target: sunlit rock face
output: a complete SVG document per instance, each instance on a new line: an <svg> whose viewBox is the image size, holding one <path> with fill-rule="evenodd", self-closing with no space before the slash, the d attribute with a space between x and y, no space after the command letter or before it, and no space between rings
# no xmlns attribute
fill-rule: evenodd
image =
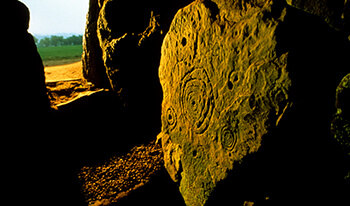
<svg viewBox="0 0 350 206"><path fill-rule="evenodd" d="M279 24L283 21L286 10L280 9L271 16L271 1L265 1L261 3L247 3L242 9L238 10L239 3L233 3L229 6L220 1L216 3L208 1L194 3L182 9L176 14L169 31L163 42L161 62L159 70L159 75L164 94L162 106L162 131L158 136L162 141L164 152L165 165L172 179L180 182L180 190L187 205L203 205L217 183L225 178L228 170L232 170L234 162L241 161L243 157L258 150L261 144L262 138L269 130L273 126L277 125L285 112L291 105L289 94L291 80L286 69L288 53L277 53L276 31Z"/></svg>
<svg viewBox="0 0 350 206"><path fill-rule="evenodd" d="M178 11L163 42L159 76L163 91L162 114L162 130L158 137L163 146L165 166L172 179L179 184L180 191L187 205L205 205L218 184L225 181L228 176L238 163L244 162L247 156L257 152L261 149L264 138L270 136L263 150L269 153L267 161L271 163L270 168L255 173L264 173L258 180L261 184L267 176L275 180L266 184L275 184L279 187L291 188L308 180L309 186L321 192L324 188L317 183L318 178L328 178L323 161L336 148L330 148L326 154L324 149L329 145L330 135L330 119L335 93L334 89L346 72L343 66L349 50L346 38L342 35L338 36L323 22L277 1L216 1L197 1ZM314 171L313 175L299 171L287 173L289 185L279 185L277 178L283 178L283 171L274 177L268 176L281 168L302 168ZM231 190L246 180L238 180L222 190ZM228 201L240 198L233 193L225 192L231 197L224 197ZM307 192L302 189L300 198L306 197ZM253 169L255 164L262 164L255 161L248 163ZM253 177L244 177L248 180Z"/></svg>

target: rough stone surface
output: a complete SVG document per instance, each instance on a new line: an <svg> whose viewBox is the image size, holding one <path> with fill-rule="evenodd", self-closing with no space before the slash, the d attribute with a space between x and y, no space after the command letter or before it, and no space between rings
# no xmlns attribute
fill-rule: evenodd
<svg viewBox="0 0 350 206"><path fill-rule="evenodd" d="M129 113L130 120L137 119L140 123L140 130L134 132L140 132L135 138L148 138L155 136L160 127L160 122L159 118L160 114L159 107L161 100L161 90L157 74L157 68L159 64L157 57L161 43L161 32L156 21L156 15L142 3L138 4L134 7L135 2L125 1L108 0L103 3L97 23L97 34L102 52L102 58L103 62L110 86L114 92L118 93L126 109ZM151 36L145 40L142 35L144 31ZM141 39L144 39L140 45ZM143 136L141 137L141 131Z"/></svg>
<svg viewBox="0 0 350 206"><path fill-rule="evenodd" d="M89 4L89 11L87 17L85 32L83 42L83 53L82 58L83 72L84 78L98 87L102 87L107 88L109 87L108 81L105 69L102 58L102 51L100 47L99 42L97 35L97 22L100 10L102 6L102 0L91 0Z"/></svg>
<svg viewBox="0 0 350 206"><path fill-rule="evenodd" d="M157 28L160 24L157 24L156 16L152 14L150 10L137 6L131 11L131 7L130 3L126 3L110 0L105 2L101 10L97 26L98 30L97 31L102 51L103 60L111 87L115 91L120 93L128 92L125 90L131 90L132 85L139 84L143 81L153 82L149 79L153 76L151 71L153 58L146 58L145 48L139 46L143 38L144 40L143 31L147 37L158 30L157 33L159 36L161 31ZM132 15L125 21L125 13L120 10L130 10ZM135 80L135 81L128 85L128 75ZM148 52L153 53L149 49Z"/></svg>
<svg viewBox="0 0 350 206"><path fill-rule="evenodd" d="M103 3L97 22L97 34L102 52L103 63L111 86L114 91L119 92L124 99L133 99L132 95L146 93L150 95L160 90L159 82L157 78L157 70L159 65L161 44L176 11L183 6L187 5L192 0L187 0L166 2L157 0L147 1L126 1L106 0ZM133 81L128 80L133 79Z"/></svg>
<svg viewBox="0 0 350 206"><path fill-rule="evenodd" d="M138 88L142 85L154 85L150 87L159 87L158 80L155 78L159 64L161 43L177 10L191 2L193 0L170 1L151 0L146 2L141 0L131 1L101 0L91 0L90 5L84 39L83 68L84 76L89 81L100 87L111 87L114 91L122 93L124 100L134 93L133 89ZM131 78L135 81L124 81Z"/></svg>
<svg viewBox="0 0 350 206"><path fill-rule="evenodd" d="M346 37L334 31L319 20L303 12L276 1L216 1L197 1L178 11L163 42L159 76L163 91L162 114L162 130L158 137L162 142L165 166L172 179L177 182L187 205L217 204L220 198L212 198L212 193L228 201L239 198L261 193L250 188L255 186L262 189L261 185L272 184L276 188L292 188L307 181L307 185L319 193L333 193L319 184L319 178L332 182L332 177L323 168L325 164L332 165L333 169L341 166L344 162L324 163L324 159L337 158L336 148L328 148L328 153L323 152L331 140L329 130L336 85L347 72L343 65L350 50ZM253 174L256 176L243 176L236 180L235 167L240 164L248 164L237 171L241 173ZM287 193L283 194L273 188L268 188L282 199L293 199ZM306 190L302 188L297 199L311 199ZM229 176L234 180L219 190L217 186L226 181ZM260 150L264 141L263 153L258 157L252 154ZM239 187L246 188L251 191L242 192ZM338 182L339 174L334 172L334 177ZM250 187L245 186L246 182L254 182ZM278 178L285 179L284 185L279 182ZM303 172L291 168L304 168ZM268 178L271 182L264 182L264 178ZM275 170L282 172L276 176ZM285 168L285 175L280 168Z"/></svg>
<svg viewBox="0 0 350 206"><path fill-rule="evenodd" d="M114 92L118 93L123 103L124 109L128 112L130 120L140 122L139 129L133 134L140 133L134 138L144 138L153 139L159 131L161 126L160 119L160 109L162 94L158 76L158 70L160 59L160 50L163 39L174 15L178 9L188 4L191 0L174 1L168 2L158 0L146 1L139 0L135 1L106 0L102 2L97 22L97 35L99 42L99 46L104 67L103 72L107 74L107 79L108 83Z"/></svg>
<svg viewBox="0 0 350 206"><path fill-rule="evenodd" d="M193 3L179 11L176 15L162 46L162 56L159 71L159 75L164 94L162 106L162 132L157 138L161 138L165 155L165 165L172 179L180 182L180 190L185 200L187 205L200 205L204 203L217 183L225 178L228 170L233 170L233 162L240 161L246 155L257 151L261 144L262 136L268 132L270 126L277 125L285 112L290 107L289 92L291 81L286 69L288 53L276 53L277 42L275 33L278 25L283 19L286 11L282 10L275 18L266 19L272 6L270 1L263 3L258 6L250 5L250 9L244 10L240 13L222 3L217 5L213 2L206 1Z"/></svg>

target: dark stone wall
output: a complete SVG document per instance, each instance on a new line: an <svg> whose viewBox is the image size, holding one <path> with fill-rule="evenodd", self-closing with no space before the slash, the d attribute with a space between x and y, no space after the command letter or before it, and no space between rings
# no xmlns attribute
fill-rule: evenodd
<svg viewBox="0 0 350 206"><path fill-rule="evenodd" d="M193 3L196 7L185 7L193 1L143 1L91 0L84 39L83 70L85 78L98 87L108 88L114 92L103 92L62 107L56 115L47 115L48 103L44 81L43 66L31 36L27 31L28 26L27 9L14 7L16 1L6 1L1 13L10 39L3 44L7 51L4 62L16 62L16 64L5 64L2 84L6 98L2 103L3 111L12 113L5 115L7 135L11 130L10 155L22 158L9 158L4 163L7 169L6 178L14 201L23 196L23 202L37 196L31 186L40 187L43 205L68 203L80 204L76 175L82 165L97 164L115 154L122 154L135 145L152 141L161 130L165 134L157 136L163 141L165 165L172 179L179 182L180 189L188 205L220 205L229 202L235 205L254 203L262 205L281 204L349 204L349 189L348 82L350 48L349 43L349 1L296 1L289 0L281 3L276 1L236 1L204 0ZM49 118L57 124L44 139L34 138L39 128L42 133ZM164 187L161 180L147 186L147 195ZM141 189L119 203L139 202ZM167 53L168 59L163 60L166 67L158 74L163 43L163 56ZM177 41L162 41L171 31ZM236 66L241 73L224 73ZM162 100L170 100L176 108L163 103L161 108ZM235 43L225 42L222 37L233 40L242 39ZM202 46L194 36L205 33L201 38ZM194 26L205 20L208 27ZM39 147L48 139L50 147ZM255 72L254 65L265 71ZM212 131L213 136L206 136L206 130ZM179 67L190 68L186 73ZM221 71L224 75L213 80ZM204 164L204 160L210 160L212 164ZM44 115L38 123L39 113ZM44 162L48 155L52 161ZM52 150L52 143L59 149ZM163 93L158 79L162 81ZM173 86L177 80L180 87ZM270 60L263 64L259 60ZM271 67L278 73L270 72ZM237 134L245 134L239 139ZM65 195L66 199L56 199ZM180 184L186 178L186 184ZM213 147L211 140L216 141Z"/></svg>
<svg viewBox="0 0 350 206"><path fill-rule="evenodd" d="M102 59L102 51L99 45L99 41L97 37L97 22L100 10L102 6L102 0L91 0L89 4L89 11L87 15L86 27L83 42L83 56L82 54L83 72L84 78L95 85L96 87L105 88L110 88L105 69Z"/></svg>

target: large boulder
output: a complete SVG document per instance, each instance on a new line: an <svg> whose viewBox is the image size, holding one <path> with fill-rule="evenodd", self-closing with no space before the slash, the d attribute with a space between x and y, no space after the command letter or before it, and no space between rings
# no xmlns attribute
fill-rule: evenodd
<svg viewBox="0 0 350 206"><path fill-rule="evenodd" d="M102 51L100 47L99 42L97 35L97 23L100 10L102 6L102 0L90 0L89 5L89 11L87 15L87 18L85 32L83 40L83 49L82 60L83 72L84 78L95 85L96 87L109 88L109 85L105 69L102 58Z"/></svg>
<svg viewBox="0 0 350 206"><path fill-rule="evenodd" d="M238 4L227 6L208 1L192 3L178 12L163 43L161 64L159 70L159 74L164 93L162 115L162 133L157 137L162 138L164 152L165 165L170 175L174 181L180 181L180 188L187 205L200 205L204 203L217 183L225 178L228 170L232 170L234 162L241 161L243 157L258 150L261 144L262 138L268 131L271 125L277 125L285 112L291 105L289 94L291 80L286 69L288 53L277 53L276 28L284 18L286 11L281 9L275 18L264 20L270 14L271 2L265 3L248 10L243 10L240 14L236 8Z"/></svg>
<svg viewBox="0 0 350 206"><path fill-rule="evenodd" d="M106 74L107 83L114 92L118 93L124 105L124 109L128 111L128 116L132 125L138 125L138 130L134 132L136 138L153 138L160 131L160 108L162 95L161 88L158 77L158 70L160 59L160 50L163 39L168 29L174 15L178 9L188 4L192 0L166 2L157 0L147 1L129 1L107 0L99 3L97 10L99 11L96 23L91 24L91 32L87 31L87 35L95 36L94 32L96 32L96 37L92 44L102 53L96 55L102 60L98 64L98 68L90 68L91 76L98 77L98 74L102 73ZM89 12L94 13L92 5ZM98 46L96 47L96 39L98 39ZM136 118L139 123L135 124ZM92 17L93 13L88 15ZM105 79L102 82L106 83Z"/></svg>
<svg viewBox="0 0 350 206"><path fill-rule="evenodd" d="M160 48L173 16L177 10L191 2L191 0L185 0L177 2L166 2L155 0L145 2L143 1L130 2L126 1L107 0L102 3L97 22L97 34L102 52L102 57L106 72L111 86L114 91L122 93L128 93L124 97L142 93L135 91L146 90L149 95L157 90L157 73L160 57Z"/></svg>
<svg viewBox="0 0 350 206"><path fill-rule="evenodd" d="M162 131L158 137L162 142L165 166L172 179L177 182L187 205L225 204L229 201L239 204L268 201L277 203L281 200L300 204L299 200L312 204L321 203L331 200L341 202L349 191L339 187L344 177L342 156L330 133L330 123L334 111L335 89L350 67L346 61L349 55L348 27L349 1L316 0L312 1L290 0L286 2L267 0L240 1L228 0L199 0L182 9L175 11L193 1L143 1L91 0L85 39L84 70L87 79L97 85L110 88L118 93L129 110L123 117L124 130L132 132L132 143L138 138L150 137L159 130L161 91L157 76L160 60L159 77L163 88ZM163 42L161 61L160 48ZM329 25L342 32L336 32ZM299 188L296 195L293 188ZM109 128L116 129L112 123Z"/></svg>
<svg viewBox="0 0 350 206"><path fill-rule="evenodd" d="M298 187L298 196L294 201L303 199L311 203L314 199L307 189L299 188L298 184L304 184L306 188L312 187L317 195L329 192L333 193L319 182L320 177L325 183L336 184L332 180L340 175L323 168L325 164L331 164L334 170L338 171L339 162L331 163L324 159L337 157L336 148L329 147L330 137L330 120L336 85L347 72L343 66L350 51L346 36L333 30L320 20L277 1L239 1L205 0L194 2L178 11L163 42L159 76L163 91L162 114L162 130L158 137L162 142L165 166L172 179L177 182L187 205L201 205L236 200L259 193L259 198L270 199L262 194L275 192L282 199L289 199L292 192L288 189ZM217 186L222 184L232 174L239 163L249 162L247 167L239 172L258 176L259 178L241 175L239 179L235 179L220 192L215 192ZM250 179L258 180L248 187L250 191L245 191L236 188L246 188ZM254 191L264 185L274 185L265 187L264 191ZM288 192L276 191L276 187L281 187ZM258 159L252 154L260 151ZM286 177L282 183L279 178ZM262 169L255 172L253 168Z"/></svg>

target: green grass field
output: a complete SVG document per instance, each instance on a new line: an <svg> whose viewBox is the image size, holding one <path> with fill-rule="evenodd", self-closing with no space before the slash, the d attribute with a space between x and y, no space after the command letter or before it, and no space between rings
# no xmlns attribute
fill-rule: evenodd
<svg viewBox="0 0 350 206"><path fill-rule="evenodd" d="M74 45L70 46L50 47L42 47L38 48L38 51L43 61L45 67L46 66L51 66L67 64L76 62L81 60L83 49L82 45Z"/></svg>

